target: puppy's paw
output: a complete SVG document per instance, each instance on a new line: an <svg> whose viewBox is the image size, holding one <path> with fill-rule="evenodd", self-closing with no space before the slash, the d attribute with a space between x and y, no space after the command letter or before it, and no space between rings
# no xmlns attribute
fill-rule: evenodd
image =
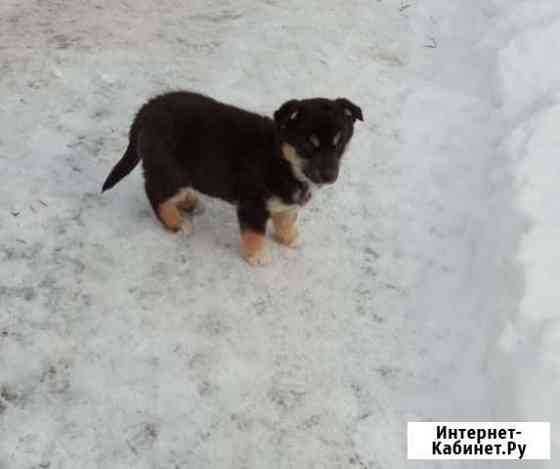
<svg viewBox="0 0 560 469"><path fill-rule="evenodd" d="M262 266L270 263L270 256L265 246L266 241L264 235L262 234L250 231L242 232L241 243L241 255L251 266Z"/></svg>
<svg viewBox="0 0 560 469"><path fill-rule="evenodd" d="M185 221L184 218L174 203L168 201L161 204L158 209L158 216L165 228L172 232L179 232L181 229Z"/></svg>
<svg viewBox="0 0 560 469"><path fill-rule="evenodd" d="M253 267L258 266L265 266L271 264L271 258L270 254L267 249L263 249L260 251L243 255L246 262Z"/></svg>
<svg viewBox="0 0 560 469"><path fill-rule="evenodd" d="M300 247L302 243L297 228L291 226L291 229L283 231L276 231L273 236L276 241L281 244L288 247L292 248L296 248Z"/></svg>
<svg viewBox="0 0 560 469"><path fill-rule="evenodd" d="M199 201L194 208L191 209L189 213L192 215L196 216L200 215L204 213L206 209L205 205Z"/></svg>
<svg viewBox="0 0 560 469"><path fill-rule="evenodd" d="M203 203L198 200L200 199L195 199L194 201L190 201L182 202L178 205L179 210L185 214L192 215L199 215L205 212L205 207Z"/></svg>
<svg viewBox="0 0 560 469"><path fill-rule="evenodd" d="M185 236L189 236L192 234L193 230L193 225L191 220L185 217L178 231L180 233Z"/></svg>
<svg viewBox="0 0 560 469"><path fill-rule="evenodd" d="M284 245L286 246L293 249L297 249L301 247L302 247L303 243L302 239L299 236L295 238L289 243Z"/></svg>
<svg viewBox="0 0 560 469"><path fill-rule="evenodd" d="M286 246L294 248L300 246L299 235L296 224L297 212L292 210L273 214L272 219L274 227L274 231L273 238L279 243Z"/></svg>
<svg viewBox="0 0 560 469"><path fill-rule="evenodd" d="M204 209L197 194L191 189L182 189L177 196L177 207L183 212L190 214L195 215L203 213Z"/></svg>

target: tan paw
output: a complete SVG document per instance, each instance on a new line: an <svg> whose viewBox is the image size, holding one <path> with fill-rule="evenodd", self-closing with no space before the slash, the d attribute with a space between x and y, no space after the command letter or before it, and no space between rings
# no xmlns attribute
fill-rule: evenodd
<svg viewBox="0 0 560 469"><path fill-rule="evenodd" d="M297 248L301 246L302 242L298 232L297 228L293 227L289 232L274 232L273 238L279 243L285 246L292 248Z"/></svg>
<svg viewBox="0 0 560 469"><path fill-rule="evenodd" d="M198 215L204 213L205 209L204 205L200 201L198 198L194 200L189 200L185 202L187 203L182 202L178 204L178 208L183 212L193 215Z"/></svg>
<svg viewBox="0 0 560 469"><path fill-rule="evenodd" d="M298 230L296 225L297 215L297 211L293 210L272 214L272 220L274 228L274 239L281 244L290 247L297 247L301 244L298 240Z"/></svg>
<svg viewBox="0 0 560 469"><path fill-rule="evenodd" d="M191 220L189 218L185 217L181 226L179 230L178 231L185 236L189 236L192 234L193 230L193 224Z"/></svg>
<svg viewBox="0 0 560 469"><path fill-rule="evenodd" d="M255 253L249 254L243 256L247 263L252 266L265 266L270 264L272 259L267 249L264 249L260 251Z"/></svg>
<svg viewBox="0 0 560 469"><path fill-rule="evenodd" d="M175 232L179 231L184 223L184 219L180 212L177 208L172 202L167 201L159 205L158 211L158 215L160 220L165 227L169 230Z"/></svg>
<svg viewBox="0 0 560 469"><path fill-rule="evenodd" d="M270 264L270 257L265 246L266 240L263 234L258 233L251 231L246 231L242 233L241 240L241 255L251 266L260 266Z"/></svg>
<svg viewBox="0 0 560 469"><path fill-rule="evenodd" d="M204 213L205 211L205 205L203 204L199 201L196 206L192 209L191 209L189 213L193 215L200 215Z"/></svg>

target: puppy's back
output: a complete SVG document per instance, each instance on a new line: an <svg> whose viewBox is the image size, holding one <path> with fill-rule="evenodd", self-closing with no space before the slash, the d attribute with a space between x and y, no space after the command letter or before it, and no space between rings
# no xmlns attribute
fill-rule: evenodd
<svg viewBox="0 0 560 469"><path fill-rule="evenodd" d="M131 134L138 135L139 153L143 162L146 177L164 171L172 177L181 177L196 189L209 195L229 200L235 199L239 174L248 170L259 173L263 171L274 154L275 142L274 124L272 119L215 100L200 94L182 91L177 91L158 96L147 102L139 111L133 124Z"/></svg>
<svg viewBox="0 0 560 469"><path fill-rule="evenodd" d="M184 91L176 91L157 96L148 101L139 111L133 124L133 128L136 133L144 132L155 133L162 138L166 136L173 139L176 144L186 140L191 145L202 145L206 151L217 145L224 144L228 146L229 150L234 152L247 150L243 147L258 145L262 143L263 138L270 139L273 132L273 122L270 118L223 103L201 94Z"/></svg>

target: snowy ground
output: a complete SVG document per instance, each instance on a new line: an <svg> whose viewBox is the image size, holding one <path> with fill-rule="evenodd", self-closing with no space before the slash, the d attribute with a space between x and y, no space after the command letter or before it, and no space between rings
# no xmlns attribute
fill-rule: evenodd
<svg viewBox="0 0 560 469"><path fill-rule="evenodd" d="M553 422L553 457L560 449L556 426L560 424L560 324L558 279L559 191L560 68L555 60L560 32L560 4L555 0L481 0L217 1L142 0L133 2L2 0L0 10L0 468L240 468L381 468L510 467L513 463L410 463L406 461L406 421L416 419L548 420ZM132 115L146 97L169 88L190 88L268 114L286 99L318 95L350 97L363 108L366 122L358 127L338 184L319 193L301 219L303 245L297 252L272 245L273 265L251 270L237 255L238 233L233 209L210 199L190 238L169 235L154 221L144 195L138 170L110 193L99 195L101 183L126 146L126 131ZM554 467L551 463L526 463L525 467Z"/></svg>

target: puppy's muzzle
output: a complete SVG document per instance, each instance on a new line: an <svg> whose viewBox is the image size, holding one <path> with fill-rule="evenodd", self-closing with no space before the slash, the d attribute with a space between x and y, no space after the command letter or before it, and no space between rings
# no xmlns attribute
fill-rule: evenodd
<svg viewBox="0 0 560 469"><path fill-rule="evenodd" d="M309 171L307 175L310 180L319 185L326 184L331 184L335 182L338 176L338 168L334 167L327 167L319 168L315 167L313 170Z"/></svg>
<svg viewBox="0 0 560 469"><path fill-rule="evenodd" d="M329 167L325 168L322 168L319 173L320 175L320 179L321 183L328 184L334 183L336 180L338 176L338 169L336 168Z"/></svg>

